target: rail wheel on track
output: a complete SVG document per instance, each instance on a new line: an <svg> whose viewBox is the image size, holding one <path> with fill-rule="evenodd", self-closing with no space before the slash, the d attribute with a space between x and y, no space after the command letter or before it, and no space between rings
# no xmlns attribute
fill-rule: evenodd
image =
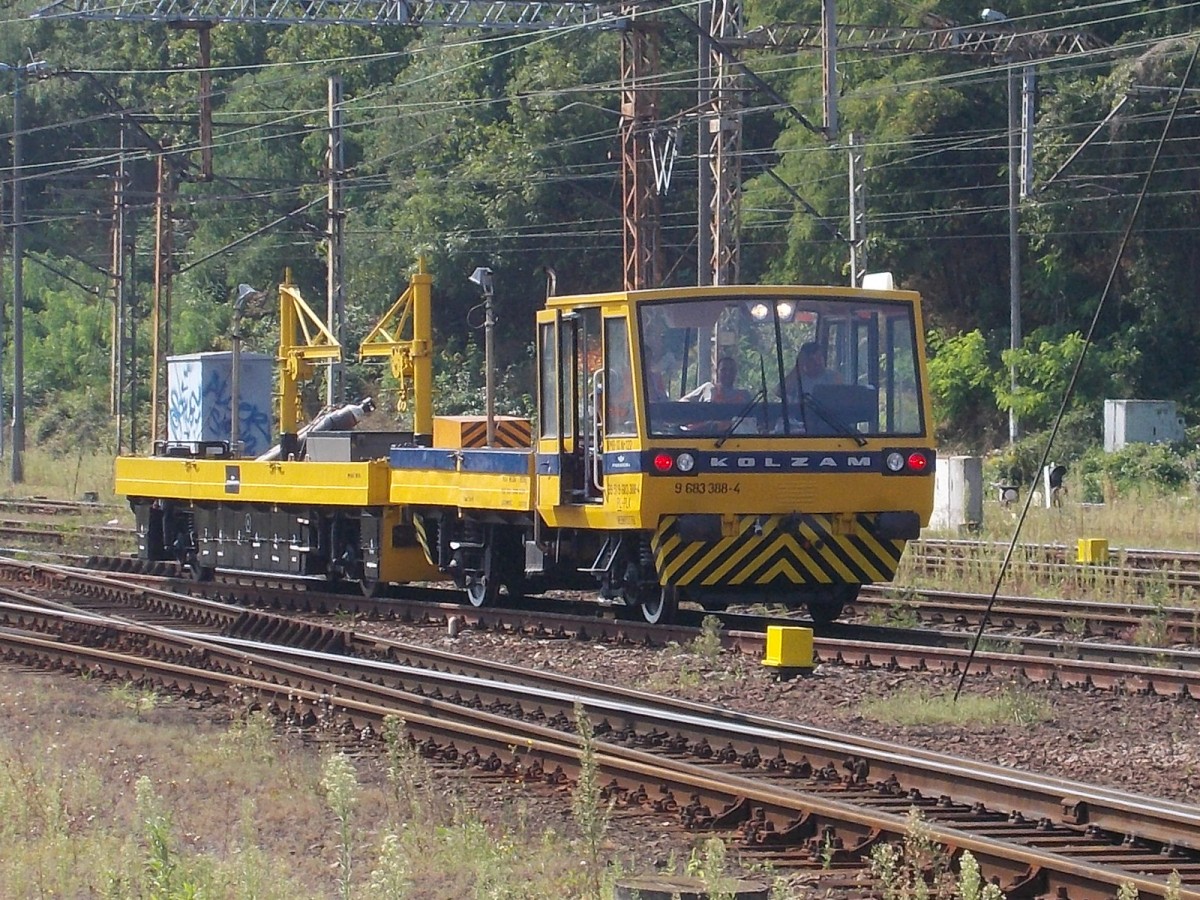
<svg viewBox="0 0 1200 900"><path fill-rule="evenodd" d="M498 576L496 561L496 539L495 530L491 525L481 529L479 547L472 547L467 555L474 565L465 568L463 585L468 602L472 607L479 608L496 606L499 596L500 580Z"/></svg>
<svg viewBox="0 0 1200 900"><path fill-rule="evenodd" d="M649 590L644 593L638 604L643 620L652 625L673 623L677 615L679 598L676 586L664 586L657 590Z"/></svg>
<svg viewBox="0 0 1200 900"><path fill-rule="evenodd" d="M856 584L846 584L832 587L818 598L814 597L807 602L806 606L813 623L817 625L828 625L836 621L842 614L846 605L853 602L857 597L860 586Z"/></svg>

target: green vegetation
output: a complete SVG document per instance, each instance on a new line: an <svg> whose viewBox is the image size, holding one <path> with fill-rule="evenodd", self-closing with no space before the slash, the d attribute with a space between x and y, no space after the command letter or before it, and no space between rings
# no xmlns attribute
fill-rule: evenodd
<svg viewBox="0 0 1200 900"><path fill-rule="evenodd" d="M901 841L878 844L871 852L869 870L873 886L883 900L1004 900L1005 896L998 886L984 881L978 861L968 849L953 858L945 847L934 840L929 825L915 806L909 812L905 834ZM1166 900L1176 900L1181 895L1182 879L1176 870L1168 876ZM1136 900L1139 891L1131 881L1119 885L1116 896L1120 900Z"/></svg>
<svg viewBox="0 0 1200 900"><path fill-rule="evenodd" d="M1030 725L1049 720L1051 716L1050 704L1040 696L1014 685L994 697L963 693L955 700L952 687L943 693L935 693L927 689L901 689L884 698L865 701L861 707L861 715L878 721L904 725L944 724L949 725L978 725L1005 724Z"/></svg>
<svg viewBox="0 0 1200 900"><path fill-rule="evenodd" d="M583 842L586 860L589 895L597 900L601 900L601 888L605 867L602 855L602 842L610 824L615 798L604 799L596 757L596 747L593 728L581 705L577 704L574 711L577 732L580 740L580 773L572 798L572 808Z"/></svg>
<svg viewBox="0 0 1200 900"><path fill-rule="evenodd" d="M871 608L868 612L867 620L871 625L901 628L917 628L920 624L919 613L911 599L902 599L891 602L886 608Z"/></svg>
<svg viewBox="0 0 1200 900"><path fill-rule="evenodd" d="M691 645L691 652L710 665L715 665L720 658L723 650L721 638L722 622L717 616L706 615L702 618L700 633L693 641Z"/></svg>
<svg viewBox="0 0 1200 900"><path fill-rule="evenodd" d="M32 447L115 452L111 408L113 152L131 110L139 117L127 161L129 353L134 369L122 382L138 390L123 424L145 447L154 277L153 199L162 147L174 176L171 347L176 354L229 348L233 292L240 281L267 288L287 270L316 309L324 298L327 76L336 71L344 80L347 331L351 348L404 287L408 267L423 253L435 278L435 366L445 410L476 410L481 369L476 291L465 276L482 263L496 272L502 411L529 409L531 314L545 299L544 264L558 270L560 292L615 289L623 283L619 34L602 28L510 35L438 28L278 27L225 24L212 34L213 178L200 171L195 32L162 24L27 18L44 0L13 0L0 39L0 60L10 67L43 57L52 77L28 80L23 95L25 231L25 381ZM1005 8L1019 30L1075 29L1115 51L1066 57L1039 71L1033 195L1020 214L1024 342L1009 351L1008 256L995 237L1007 231L1007 96L991 60L966 54L846 52L838 67L841 128L858 134L867 173L866 259L926 296L936 420L947 446L984 452L1004 443L1006 413L1013 408L1036 440L1058 409L1141 181L1190 57L1192 10L1149 7L1115 18L1042 0ZM1099 403L1106 397L1174 398L1190 419L1200 407L1199 325L1188 291L1198 250L1191 196L1199 137L1185 117L1174 123L1120 271L1119 294L1102 313L1069 412L1064 459L1075 460L1098 440ZM795 108L786 115L759 90L746 96L740 280L846 283L848 194L845 145L807 127L820 114L820 68L751 50L747 64ZM672 284L696 284L696 159L693 135L695 36L683 23L665 13L658 20L662 73L672 73L655 102L656 122L681 124L682 151L669 189L659 196L665 269ZM860 24L932 28L924 7L864 0L849 15ZM759 0L746 6L747 26L819 20L820 6L810 0ZM243 317L244 350L273 353L278 322L270 302L250 306ZM388 377L355 362L347 374L350 394L387 391ZM977 6L956 0L938 6L936 27L977 24ZM4 329L0 385L11 391L11 329ZM12 133L10 104L0 107L0 130ZM1123 101L1110 130L1092 132ZM8 297L13 267L4 267L0 292Z"/></svg>
<svg viewBox="0 0 1200 900"><path fill-rule="evenodd" d="M650 864L615 847L609 831L614 807L604 793L590 723L578 712L577 725L584 750L583 775L573 790L571 820L564 829L556 799L529 795L525 787L487 780L484 784L427 763L412 743L400 718L384 722L381 753L342 751L331 745L316 754L293 735L281 737L250 697L232 722L205 723L179 701L160 695L153 706L135 709L127 699L138 691L104 691L72 679L0 672L0 811L0 898L95 896L111 900L141 897L151 900L273 900L338 897L387 900L415 897L485 897L500 900L550 900L564 897L608 899L622 874ZM702 836L686 862L669 861L670 870L696 875L717 895L733 878L723 842ZM764 871L777 899L792 897L783 881ZM549 802L551 826L539 804Z"/></svg>

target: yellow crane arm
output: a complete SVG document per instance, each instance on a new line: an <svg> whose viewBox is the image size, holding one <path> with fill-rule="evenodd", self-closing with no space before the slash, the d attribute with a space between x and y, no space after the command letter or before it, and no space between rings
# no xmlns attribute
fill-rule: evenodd
<svg viewBox="0 0 1200 900"><path fill-rule="evenodd" d="M387 358L398 384L398 410L407 409L410 392L412 398L414 435L417 443L432 436L432 376L431 275L426 272L425 260L421 258L407 288L377 323L360 345L360 358ZM410 336L404 334L411 327Z"/></svg>
<svg viewBox="0 0 1200 900"><path fill-rule="evenodd" d="M280 319L280 341L278 361L280 368L280 396L279 421L280 433L296 434L301 415L300 400L300 384L312 377L312 364L319 362L341 361L342 347L325 324L305 302L288 269L285 273L285 281L279 285Z"/></svg>

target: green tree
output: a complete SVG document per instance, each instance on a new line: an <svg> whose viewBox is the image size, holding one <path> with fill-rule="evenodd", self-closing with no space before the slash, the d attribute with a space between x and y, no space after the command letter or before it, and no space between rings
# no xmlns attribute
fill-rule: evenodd
<svg viewBox="0 0 1200 900"><path fill-rule="evenodd" d="M1002 376L998 368L995 354L990 352L983 334L976 329L963 335L947 336L934 332L928 335L930 388L940 439L980 446L977 442L997 433L1002 424L994 390Z"/></svg>

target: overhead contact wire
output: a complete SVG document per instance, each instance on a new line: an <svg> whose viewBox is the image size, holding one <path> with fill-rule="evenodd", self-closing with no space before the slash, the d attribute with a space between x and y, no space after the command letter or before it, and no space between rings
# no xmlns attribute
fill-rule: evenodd
<svg viewBox="0 0 1200 900"><path fill-rule="evenodd" d="M1107 299L1111 291L1161 154L1200 51L1200 40L1197 41L1186 70L1175 95L1171 111L1159 139L1152 159L1112 264L1107 280L1085 337L1083 345L1064 394L1041 459L1015 527L989 601L980 619L980 623L955 691L953 700L957 701L975 655L1017 545L1021 530L1030 510L1037 478L1047 465L1055 437L1059 430L1069 402L1073 394L1088 350L1091 344Z"/></svg>

